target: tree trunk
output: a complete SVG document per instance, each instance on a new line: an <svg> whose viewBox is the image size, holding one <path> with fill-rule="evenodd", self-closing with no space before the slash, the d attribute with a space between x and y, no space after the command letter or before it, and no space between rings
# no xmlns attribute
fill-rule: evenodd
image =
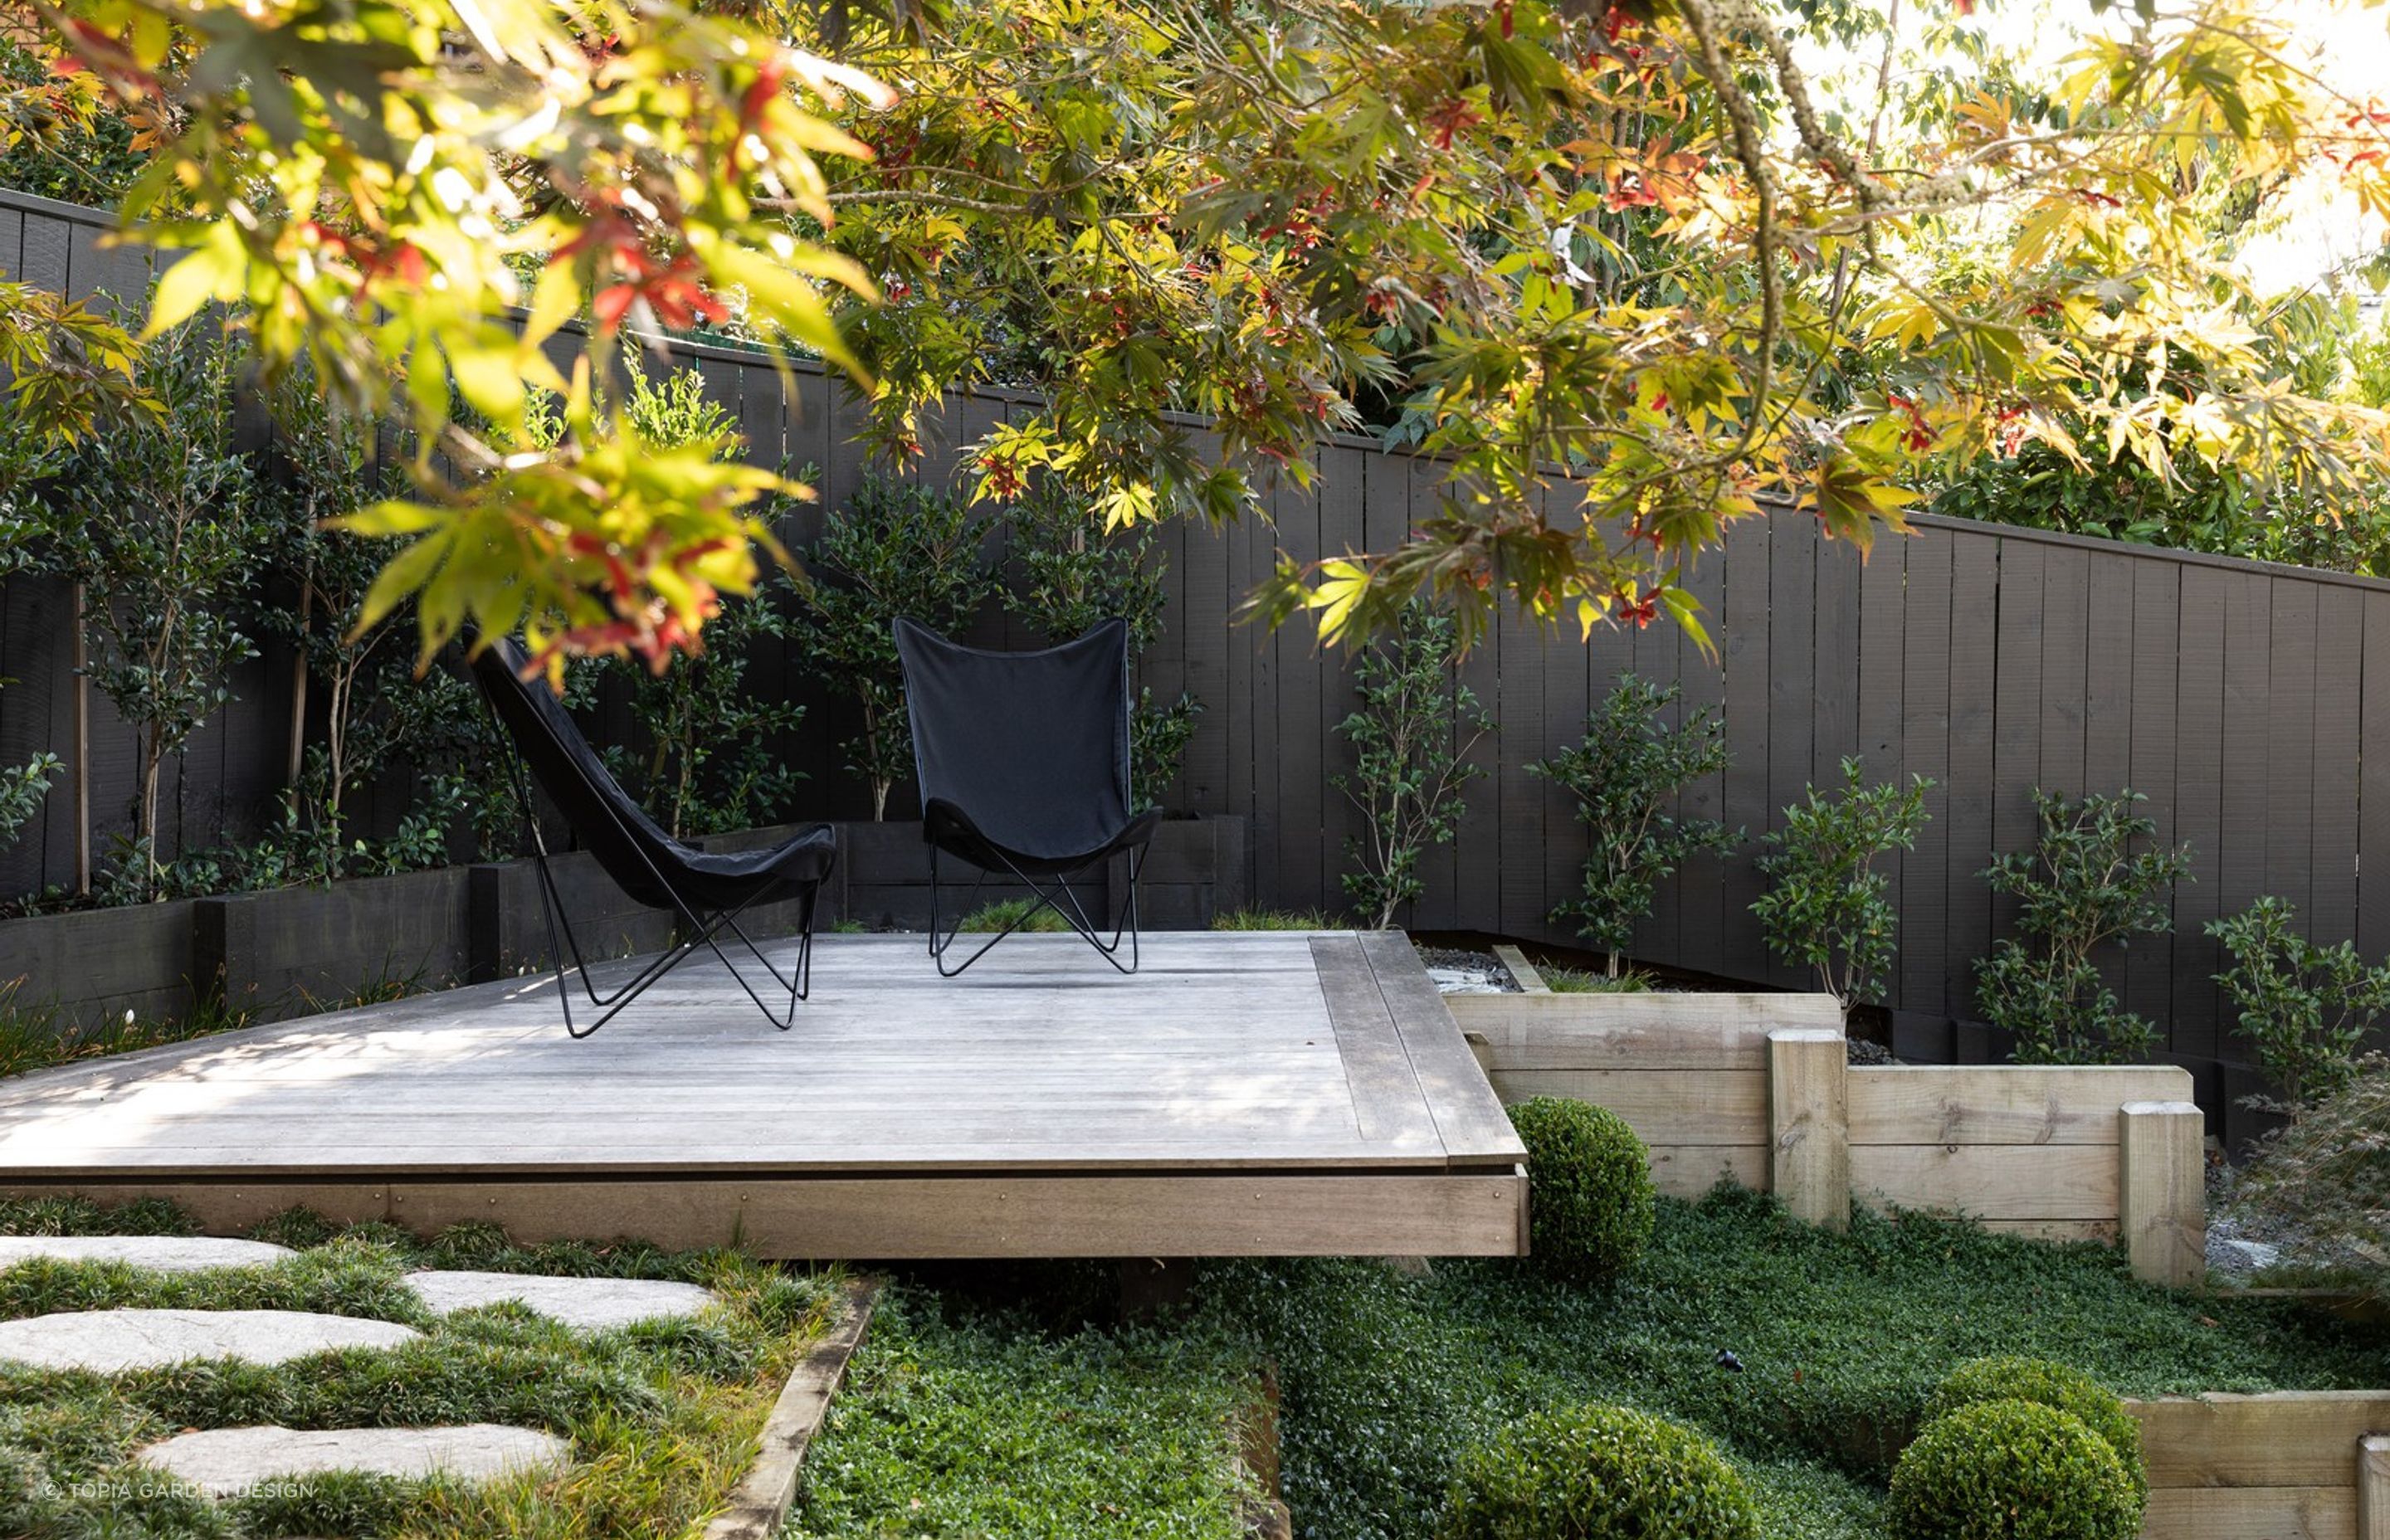
<svg viewBox="0 0 2390 1540"><path fill-rule="evenodd" d="M84 615L86 597L84 585L78 580L72 587L71 656L72 674L71 696L73 773L73 807L75 854L75 891L78 896L88 896L91 892L91 839L88 653Z"/></svg>

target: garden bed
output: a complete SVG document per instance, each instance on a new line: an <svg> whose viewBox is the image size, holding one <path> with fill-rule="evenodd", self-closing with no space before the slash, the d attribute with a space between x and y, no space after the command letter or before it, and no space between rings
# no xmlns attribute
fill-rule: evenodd
<svg viewBox="0 0 2390 1540"><path fill-rule="evenodd" d="M1524 981L1524 994L1446 998L1498 1094L1507 1101L1553 1095L1603 1105L1624 1117L1649 1147L1654 1178L1664 1192L1694 1197L1721 1179L1777 1194L1795 1214L1832 1226L1844 1224L1853 1203L1965 1213L1993 1228L2045 1239L2120 1240L2146 1278L2176 1284L2198 1282L2204 1269L2204 1151L2189 1072L2173 1067L1919 1066L1851 1064L1837 1001L1830 995L1703 993L1555 994Z"/></svg>
<svg viewBox="0 0 2390 1540"><path fill-rule="evenodd" d="M70 1029L121 1022L128 1012L145 1021L185 1019L202 1006L252 1020L269 1020L401 994L509 977L552 966L552 951L534 865L518 860L189 900L0 920L0 983L17 980L14 1007ZM1202 930L1245 903L1247 825L1240 818L1171 819L1158 827L1140 882L1140 920L1147 930ZM921 929L929 922L928 855L918 823L837 824L841 860L823 893L817 928ZM553 856L550 866L582 944L591 959L661 950L672 937L672 916L631 903L585 852ZM741 925L757 937L792 934L803 916L791 901L742 915ZM790 837L793 824L708 837L695 842L712 850L741 850ZM1126 871L1118 864L1094 890L1108 900ZM981 899L1018 892L991 883Z"/></svg>
<svg viewBox="0 0 2390 1540"><path fill-rule="evenodd" d="M1855 1213L1847 1235L1793 1222L1772 1199L1726 1187L1696 1204L1662 1199L1653 1242L1639 1264L1612 1285L1558 1282L1531 1264L1440 1262L1423 1277L1361 1262L1239 1264L1210 1267L1200 1281L1199 1320L1248 1329L1280 1375L1285 1491L1300 1534L1319 1540L1431 1534L1458 1455L1529 1411L1588 1401L1623 1402L1688 1422L1718 1441L1755 1490L1769 1540L1874 1540L1882 1534L1883 1484L1934 1386L1955 1365L1975 1356L2020 1353L2072 1364L2127 1396L2371 1389L2384 1382L2390 1336L2281 1301L2222 1300L2161 1291L2134 1281L2113 1251L2088 1244L2038 1245L1965 1224L1911 1213ZM2204 1527L2150 1528L2150 1535L2291 1534L2231 1529L2218 1516L2249 1508L2259 1481L2206 1497L2169 1496L2174 1522L2190 1504ZM2332 1457L2354 1477L2354 1447Z"/></svg>

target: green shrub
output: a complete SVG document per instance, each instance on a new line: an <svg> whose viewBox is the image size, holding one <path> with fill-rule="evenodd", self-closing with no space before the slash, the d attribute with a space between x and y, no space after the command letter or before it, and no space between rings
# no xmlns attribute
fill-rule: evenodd
<svg viewBox="0 0 2390 1540"><path fill-rule="evenodd" d="M1968 1405L1931 1423L1904 1454L1893 1475L1886 1518L1893 1540L2130 1540L2139 1532L2141 1506L2125 1468L2105 1438L2071 1412L2028 1401L2007 1399Z"/></svg>
<svg viewBox="0 0 2390 1540"><path fill-rule="evenodd" d="M2309 1108L2345 1089L2357 1078L2358 1053L2373 1023L2390 1007L2390 964L2369 967L2350 942L2320 947L2296 930L2297 909L2283 899L2264 895L2241 914L2207 923L2205 930L2234 958L2231 967L2214 976L2239 1012L2237 1031L2251 1042L2280 1097L2252 1096L2242 1102L2295 1119Z"/></svg>
<svg viewBox="0 0 2390 1540"><path fill-rule="evenodd" d="M1548 990L1554 994L1638 994L1652 990L1651 976L1638 969L1628 968L1615 975L1600 974L1574 969L1547 967L1538 970Z"/></svg>
<svg viewBox="0 0 2390 1540"><path fill-rule="evenodd" d="M2077 802L2037 789L2033 795L2041 832L2034 850L1998 854L1983 875L1995 891L2018 897L2017 934L1999 940L1991 957L1978 961L1978 1002L1987 1021L2014 1034L2016 1060L2029 1063L2097 1063L2136 1061L2156 1045L2156 1032L2146 1020L2124 1010L2101 974L2100 959L2109 946L2125 946L2132 937L2170 931L2172 889L2189 877L2190 847L2152 845L2157 826L2138 810L2146 798L2127 789L2114 796L2091 795Z"/></svg>
<svg viewBox="0 0 2390 1540"><path fill-rule="evenodd" d="M1439 1532L1442 1540L1758 1540L1759 1525L1750 1489L1712 1443L1691 1429L1652 1415L1619 1406L1594 1405L1539 1413L1523 1419L1461 1457Z"/></svg>
<svg viewBox="0 0 2390 1540"><path fill-rule="evenodd" d="M2371 1301L2390 1300L2390 1058L2376 1054L2358 1060L2354 1081L2314 1105L2297 1122L2267 1140L2245 1170L2234 1196L2234 1208L2249 1220L2285 1227L2306 1238L2324 1260L2304 1282L2352 1289Z"/></svg>
<svg viewBox="0 0 2390 1540"><path fill-rule="evenodd" d="M1974 1359L1960 1365L1944 1379L1929 1402L1925 1418L1929 1423L1970 1405L1991 1401L2020 1400L2051 1407L2077 1417L2110 1445L2124 1469L2138 1505L2146 1498L2147 1485L2139 1426L2117 1395L2075 1367L2049 1360L2008 1355Z"/></svg>
<svg viewBox="0 0 2390 1540"><path fill-rule="evenodd" d="M1845 1012L1859 1003L1881 1003L1894 957L1897 915L1889 896L1889 879L1872 866L1877 856L1911 848L1927 819L1922 802L1934 782L1914 775L1905 788L1895 782L1868 787L1858 758L1843 759L1844 789L1831 798L1808 787L1804 802L1786 807L1782 829L1762 836L1769 849L1755 863L1770 882L1769 891L1751 905L1771 951L1787 963L1811 967L1821 989L1837 996Z"/></svg>
<svg viewBox="0 0 2390 1540"><path fill-rule="evenodd" d="M1591 1280L1612 1277L1632 1266L1648 1245L1654 1223L1655 1195L1645 1145L1618 1114L1588 1103L1558 1097L1536 1097L1510 1108L1510 1117L1529 1152L1531 1247L1545 1266L1563 1276Z"/></svg>
<svg viewBox="0 0 2390 1540"><path fill-rule="evenodd" d="M1608 972L1618 974L1636 926L1651 910L1656 888L1697 853L1730 853L1742 835L1707 819L1677 819L1664 811L1687 785L1723 771L1728 760L1722 720L1712 707L1686 712L1674 726L1679 686L1659 686L1627 674L1587 719L1585 741L1527 766L1529 773L1547 777L1575 799L1589 838L1581 894L1553 909L1553 920L1573 919L1591 944L1608 955Z"/></svg>
<svg viewBox="0 0 2390 1540"><path fill-rule="evenodd" d="M1467 808L1460 790L1484 772L1467 757L1492 725L1472 691L1456 677L1459 643L1453 620L1415 602L1405 610L1396 633L1356 655L1354 688L1361 704L1334 729L1355 746L1356 772L1329 777L1362 816L1366 835L1345 841L1345 855L1357 866L1341 880L1368 929L1386 929L1403 905L1416 902L1426 891L1420 865L1428 848L1450 842Z"/></svg>

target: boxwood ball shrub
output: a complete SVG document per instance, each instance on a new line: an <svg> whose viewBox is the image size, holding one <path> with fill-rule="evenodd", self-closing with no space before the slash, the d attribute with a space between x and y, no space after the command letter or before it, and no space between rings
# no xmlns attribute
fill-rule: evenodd
<svg viewBox="0 0 2390 1540"><path fill-rule="evenodd" d="M2072 1366L2023 1356L1993 1356L1968 1361L1950 1372L1929 1400L1924 1419L1929 1423L1966 1406L1997 1400L2025 1400L2075 1415L2108 1444L2126 1471L2137 1506L2146 1501L2147 1482L2139 1427L2119 1396Z"/></svg>
<svg viewBox="0 0 2390 1540"><path fill-rule="evenodd" d="M2028 1400L2004 1399L1967 1405L1930 1423L1903 1454L1893 1474L1886 1513L1892 1540L2131 1540L2139 1533L2142 1506L2122 1462L2106 1439L2074 1413Z"/></svg>
<svg viewBox="0 0 2390 1540"><path fill-rule="evenodd" d="M1759 1540L1757 1512L1746 1482L1707 1439L1686 1426L1621 1405L1589 1405L1538 1413L1522 1419L1460 1458L1439 1532L1440 1540Z"/></svg>
<svg viewBox="0 0 2390 1540"><path fill-rule="evenodd" d="M1510 1117L1529 1153L1531 1249L1545 1267L1563 1277L1586 1280L1606 1279L1630 1268L1645 1251L1653 1228L1655 1195L1646 1147L1624 1120L1609 1110L1565 1097L1535 1097L1510 1108Z"/></svg>

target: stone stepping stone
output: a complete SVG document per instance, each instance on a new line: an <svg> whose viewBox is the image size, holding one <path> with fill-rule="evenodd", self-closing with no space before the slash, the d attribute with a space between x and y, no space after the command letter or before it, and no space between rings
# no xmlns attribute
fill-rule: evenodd
<svg viewBox="0 0 2390 1540"><path fill-rule="evenodd" d="M649 1320L695 1315L715 1302L711 1290L688 1283L603 1277L557 1277L454 1270L423 1270L407 1275L405 1281L439 1315L515 1300L539 1315L581 1330L604 1330Z"/></svg>
<svg viewBox="0 0 2390 1540"><path fill-rule="evenodd" d="M30 1260L118 1263L155 1271L186 1272L231 1267L267 1266L295 1257L298 1253L285 1247L263 1241L211 1237L0 1236L0 1271Z"/></svg>
<svg viewBox="0 0 2390 1540"><path fill-rule="evenodd" d="M394 1348L421 1336L404 1325L358 1317L276 1310L126 1309L48 1315L0 1322L0 1358L46 1368L116 1373L195 1360L232 1358L270 1366L336 1348Z"/></svg>
<svg viewBox="0 0 2390 1540"><path fill-rule="evenodd" d="M473 1482L490 1482L522 1472L559 1470L570 1462L571 1444L544 1431L492 1423L433 1428L294 1431L276 1426L258 1426L188 1432L141 1449L135 1458L142 1466L178 1477L217 1497L234 1495L268 1482L287 1482L338 1470L410 1479L443 1475Z"/></svg>

